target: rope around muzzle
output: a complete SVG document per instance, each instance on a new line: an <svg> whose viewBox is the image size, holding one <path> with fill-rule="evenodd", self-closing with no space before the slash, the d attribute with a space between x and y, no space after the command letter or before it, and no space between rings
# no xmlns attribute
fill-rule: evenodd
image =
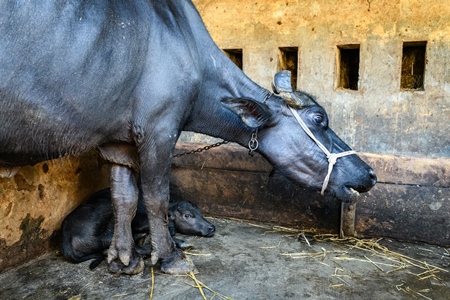
<svg viewBox="0 0 450 300"><path fill-rule="evenodd" d="M326 155L329 163L328 166L328 172L323 183L321 191L321 195L323 195L328 185L331 173L336 162L338 158L343 157L349 155L356 154L356 152L352 150L339 153L330 153L326 147L319 141L318 141L310 130L303 121L298 114L295 109L289 106L289 108L298 122L306 133L318 146Z"/></svg>

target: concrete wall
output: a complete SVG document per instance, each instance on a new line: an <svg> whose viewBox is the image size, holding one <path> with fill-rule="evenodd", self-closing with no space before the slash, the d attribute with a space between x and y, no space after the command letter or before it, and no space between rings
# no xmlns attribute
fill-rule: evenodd
<svg viewBox="0 0 450 300"><path fill-rule="evenodd" d="M423 157L450 157L450 137L448 133L450 116L450 7L447 0L424 1L416 0L385 1L381 0L332 1L324 0L312 1L270 0L247 1L243 0L194 0L212 37L221 49L243 49L243 70L251 78L269 89L274 72L278 71L279 47L298 47L298 88L315 95L330 115L332 128L357 151ZM400 84L403 42L426 41L426 64L423 90L401 90ZM336 87L338 58L337 45L360 44L359 87L357 91ZM184 140L200 139L189 137Z"/></svg>
<svg viewBox="0 0 450 300"><path fill-rule="evenodd" d="M99 157L95 151L76 158L66 158L49 161L32 166L23 166L13 178L0 178L0 272L4 269L17 265L44 253L58 244L59 240L57 234L63 219L69 213L84 199L92 193L102 188L109 186L109 165Z"/></svg>
<svg viewBox="0 0 450 300"><path fill-rule="evenodd" d="M329 195L321 196L318 192L294 185L283 178L270 177L271 165L259 155L250 158L242 146L225 145L199 154L182 156L174 159L172 166L171 192L181 198L193 199L206 212L219 216L232 217L308 229L314 228L317 232L340 233L340 221L347 219L341 217L341 203ZM353 205L352 216L347 218L348 224L354 223L354 234L360 237L390 237L403 240L428 242L446 247L450 247L450 173L450 160L441 158L421 158L359 153L360 157L376 170L379 182L371 191L361 195L357 203ZM199 145L179 143L177 147L177 153L196 149Z"/></svg>

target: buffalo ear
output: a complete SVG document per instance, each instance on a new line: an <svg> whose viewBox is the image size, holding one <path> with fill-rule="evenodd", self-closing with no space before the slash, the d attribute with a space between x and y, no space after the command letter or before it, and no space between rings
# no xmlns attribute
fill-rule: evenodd
<svg viewBox="0 0 450 300"><path fill-rule="evenodd" d="M267 123L271 119L272 115L271 111L266 104L249 99L245 98L236 98L232 99L227 99L221 101L223 105L234 113L248 126L252 128L257 128L261 127Z"/></svg>

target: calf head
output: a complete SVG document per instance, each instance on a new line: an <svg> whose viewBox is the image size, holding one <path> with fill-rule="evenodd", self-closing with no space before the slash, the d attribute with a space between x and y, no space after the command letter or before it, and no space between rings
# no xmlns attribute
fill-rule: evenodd
<svg viewBox="0 0 450 300"><path fill-rule="evenodd" d="M300 91L292 91L289 71L283 71L276 74L273 86L274 94L268 95L263 103L248 99L230 99L222 101L225 106L239 116L244 123L258 140L258 150L272 165L276 172L295 182L330 194L345 202L355 201L360 192L368 192L376 184L376 176L373 170L352 151L349 146L338 137L329 126L328 116L324 109L315 100L313 96Z"/></svg>
<svg viewBox="0 0 450 300"><path fill-rule="evenodd" d="M170 231L173 236L176 232L188 235L194 235L208 237L212 237L215 232L215 226L206 220L202 215L200 209L196 205L191 202L187 201L182 201L172 204L169 208L169 218L170 222L173 226L169 226Z"/></svg>

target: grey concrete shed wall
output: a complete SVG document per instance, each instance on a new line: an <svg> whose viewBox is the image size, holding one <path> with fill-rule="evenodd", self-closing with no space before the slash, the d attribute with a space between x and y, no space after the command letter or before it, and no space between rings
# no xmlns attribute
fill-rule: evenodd
<svg viewBox="0 0 450 300"><path fill-rule="evenodd" d="M258 83L268 88L278 67L278 47L298 47L298 78L297 87L316 96L329 113L332 127L341 137L358 151L421 157L450 157L450 137L448 133L450 117L450 7L447 0L423 1L416 0L386 1L335 1L321 0L317 1L265 0L252 1L230 0L194 0L212 37L222 49L243 49L243 71ZM401 90L400 82L403 42L426 41L426 61L423 91ZM359 90L355 91L336 87L337 45L360 44ZM206 140L199 136L185 135L183 141L195 141Z"/></svg>

